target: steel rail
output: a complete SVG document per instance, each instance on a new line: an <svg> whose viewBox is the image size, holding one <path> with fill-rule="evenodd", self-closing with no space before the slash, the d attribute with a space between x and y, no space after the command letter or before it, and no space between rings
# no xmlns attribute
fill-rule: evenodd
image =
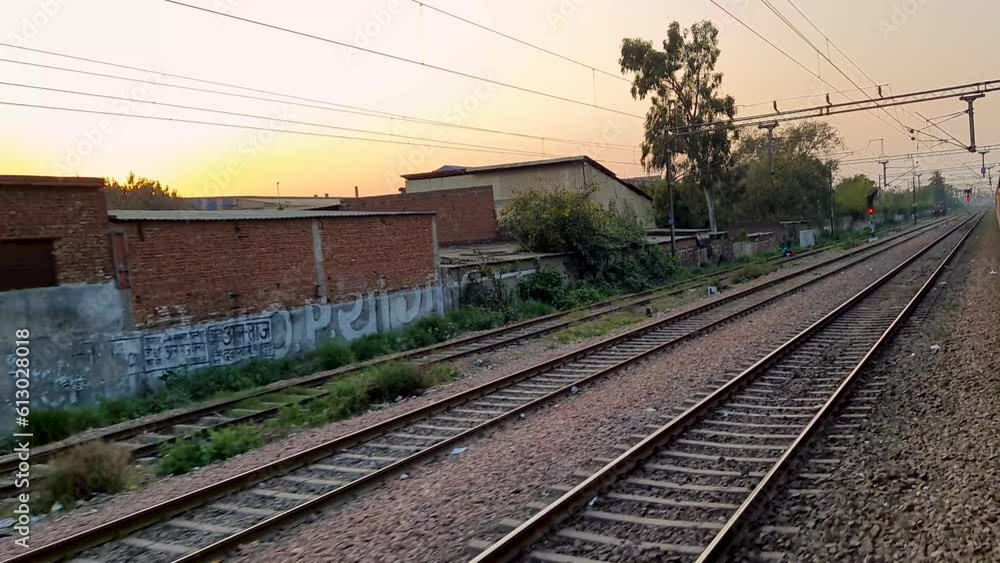
<svg viewBox="0 0 1000 563"><path fill-rule="evenodd" d="M971 227L922 285L917 292L895 319L819 410L766 474L697 559L697 563L707 563L719 561L738 534L748 523L755 511L759 510L773 492L781 478L788 470L793 458L798 455L810 438L835 410L838 404L876 354L880 352L894 336L897 331L912 313L948 265L961 249L986 214L982 213Z"/></svg>
<svg viewBox="0 0 1000 563"><path fill-rule="evenodd" d="M58 560L95 546L109 542L224 496L238 492L273 477L282 475L324 459L352 446L364 443L410 424L471 401L576 360L674 323L700 314L735 300L839 261L843 257L837 257L738 291L697 307L647 323L621 335L610 337L580 350L568 353L497 380L482 385L388 420L195 490L5 560L10 562ZM358 492L407 466L440 452L446 447L571 391L573 386L588 383L681 341L695 337L731 320L853 266L894 247L887 245L819 277L806 280L763 301L603 369L574 383L561 388L444 441L270 518L177 560L182 561L210 560L238 544L266 534L275 528L313 513L319 506L333 503Z"/></svg>
<svg viewBox="0 0 1000 563"><path fill-rule="evenodd" d="M463 336L430 346L406 351L332 370L326 370L298 378L278 382L221 400L212 401L183 411L157 417L119 429L96 433L84 439L61 442L39 447L31 454L35 463L43 463L77 446L97 441L122 442L134 437L188 423L225 411L246 400L263 397L300 387L316 387L333 379L357 373L373 367L393 362L423 358L444 351L451 351L432 363L451 361L473 354L482 353L526 339L538 337L566 327L582 323L636 306L644 305L657 298L682 294L705 281L741 271L746 266L736 266L716 272L702 275L663 286L520 322L479 333ZM160 447L180 439L197 436L221 428L259 422L277 416L283 405L261 409L254 413L235 417L208 427L131 449L129 453L135 459L157 455ZM944 221L953 219L949 217L910 229L906 229L874 244L858 248L835 258L843 259L909 235L930 229ZM769 263L781 265L821 253L835 246L831 244L791 257L779 258ZM15 470L19 461L16 456L8 455L0 459L0 473L9 473ZM0 498L17 490L11 482L0 484ZM546 324L557 319L564 321L521 334L515 334L524 329ZM291 404L304 406L321 395L301 398ZM504 335L510 336L489 345L482 342ZM477 342L482 344L470 350L455 349ZM581 311L593 311L587 315L576 317Z"/></svg>
<svg viewBox="0 0 1000 563"><path fill-rule="evenodd" d="M585 505L592 499L655 453L660 446L677 437L782 357L835 320L974 218L970 217L937 238L827 314L676 417L650 434L534 515L472 559L469 563L497 563L510 561L545 535L549 530Z"/></svg>

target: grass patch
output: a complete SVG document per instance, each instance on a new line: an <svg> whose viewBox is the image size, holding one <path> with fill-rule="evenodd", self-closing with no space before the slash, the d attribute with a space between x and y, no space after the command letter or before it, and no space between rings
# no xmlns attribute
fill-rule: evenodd
<svg viewBox="0 0 1000 563"><path fill-rule="evenodd" d="M222 461L258 447L264 443L284 436L296 429L311 427L349 418L364 413L373 405L392 401L398 398L418 394L431 387L452 381L458 377L458 372L451 368L439 365L421 368L412 364L395 363L376 367L358 374L334 380L321 388L326 393L303 404L288 404L280 409L278 416L261 424L237 426L212 432L205 436L180 440L163 446L158 471L161 475L179 475L214 462Z"/></svg>
<svg viewBox="0 0 1000 563"><path fill-rule="evenodd" d="M126 489L130 481L131 476L130 455L127 449L121 446L102 442L93 442L76 447L57 457L49 464L50 468L40 486L41 490L36 497L35 503L37 511L46 512L59 505L69 508L74 506L77 500L85 500L97 493L116 493Z"/></svg>
<svg viewBox="0 0 1000 563"><path fill-rule="evenodd" d="M634 324L646 318L636 313L627 312L615 314L601 319L569 327L552 334L546 339L559 344L568 344L581 341L586 339L605 335L619 328Z"/></svg>
<svg viewBox="0 0 1000 563"><path fill-rule="evenodd" d="M348 344L336 341L327 342L306 356L276 360L255 360L231 366L210 368L192 373L170 372L162 377L163 388L132 397L103 401L91 406L39 410L32 412L28 430L33 433L37 446L58 441L92 428L98 428L206 401L223 399L237 393L324 370L329 370L395 353L436 344L453 338L465 332L491 329L512 322L549 314L555 311L554 307L537 301L527 300L506 311L496 311L475 307L460 309L443 316L426 317L401 330L365 336ZM240 403L237 408L261 409L256 402Z"/></svg>
<svg viewBox="0 0 1000 563"><path fill-rule="evenodd" d="M650 302L649 306L657 312L661 312L671 310L680 305L681 301L675 296L668 295L656 299Z"/></svg>

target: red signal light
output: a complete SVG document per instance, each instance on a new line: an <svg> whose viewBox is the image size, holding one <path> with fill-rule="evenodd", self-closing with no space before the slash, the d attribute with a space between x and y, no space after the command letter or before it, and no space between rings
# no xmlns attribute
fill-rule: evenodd
<svg viewBox="0 0 1000 563"><path fill-rule="evenodd" d="M875 209L871 207L867 208L867 213L869 216L873 216L875 213Z"/></svg>

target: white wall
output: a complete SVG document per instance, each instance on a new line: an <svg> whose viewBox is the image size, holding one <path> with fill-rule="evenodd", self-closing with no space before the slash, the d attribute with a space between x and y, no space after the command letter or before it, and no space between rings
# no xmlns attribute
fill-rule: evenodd
<svg viewBox="0 0 1000 563"><path fill-rule="evenodd" d="M648 226L653 226L653 210L651 201L636 193L605 173L585 162L577 161L536 167L517 168L427 179L406 180L406 192L411 193L464 188L487 185L492 185L497 213L520 191L557 186L578 188L588 185L596 186L597 190L592 197L607 208L613 201L618 209L631 209Z"/></svg>

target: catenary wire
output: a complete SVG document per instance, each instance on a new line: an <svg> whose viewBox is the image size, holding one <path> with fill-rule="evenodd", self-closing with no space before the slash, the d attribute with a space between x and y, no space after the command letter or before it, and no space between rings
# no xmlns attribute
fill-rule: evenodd
<svg viewBox="0 0 1000 563"><path fill-rule="evenodd" d="M242 85L147 69L96 59L16 45L0 42L0 46L18 49L118 68L154 74L270 95L290 98L309 103L292 102L263 97L189 86L170 84L158 84L166 87L182 89L278 103L285 103L322 110L376 118L391 119L494 134L504 135L570 144L596 144L591 141L577 139L536 135L519 132L451 123L447 121L434 120L338 103L325 100L300 96ZM121 80L134 81L134 78L106 74L10 59L0 59L3 62L34 66ZM636 148L631 145L608 143L601 143L602 146L632 151ZM313 104L326 104L333 107L318 106Z"/></svg>
<svg viewBox="0 0 1000 563"><path fill-rule="evenodd" d="M174 0L161 0L164 2L178 6L196 10L282 32L287 33L368 53L405 63L411 64L470 79L493 84L507 88L565 102L601 110L638 119L645 119L644 116L580 100L546 92L506 82L496 80L451 68L430 64L398 55L375 50L341 41L264 22Z"/></svg>

